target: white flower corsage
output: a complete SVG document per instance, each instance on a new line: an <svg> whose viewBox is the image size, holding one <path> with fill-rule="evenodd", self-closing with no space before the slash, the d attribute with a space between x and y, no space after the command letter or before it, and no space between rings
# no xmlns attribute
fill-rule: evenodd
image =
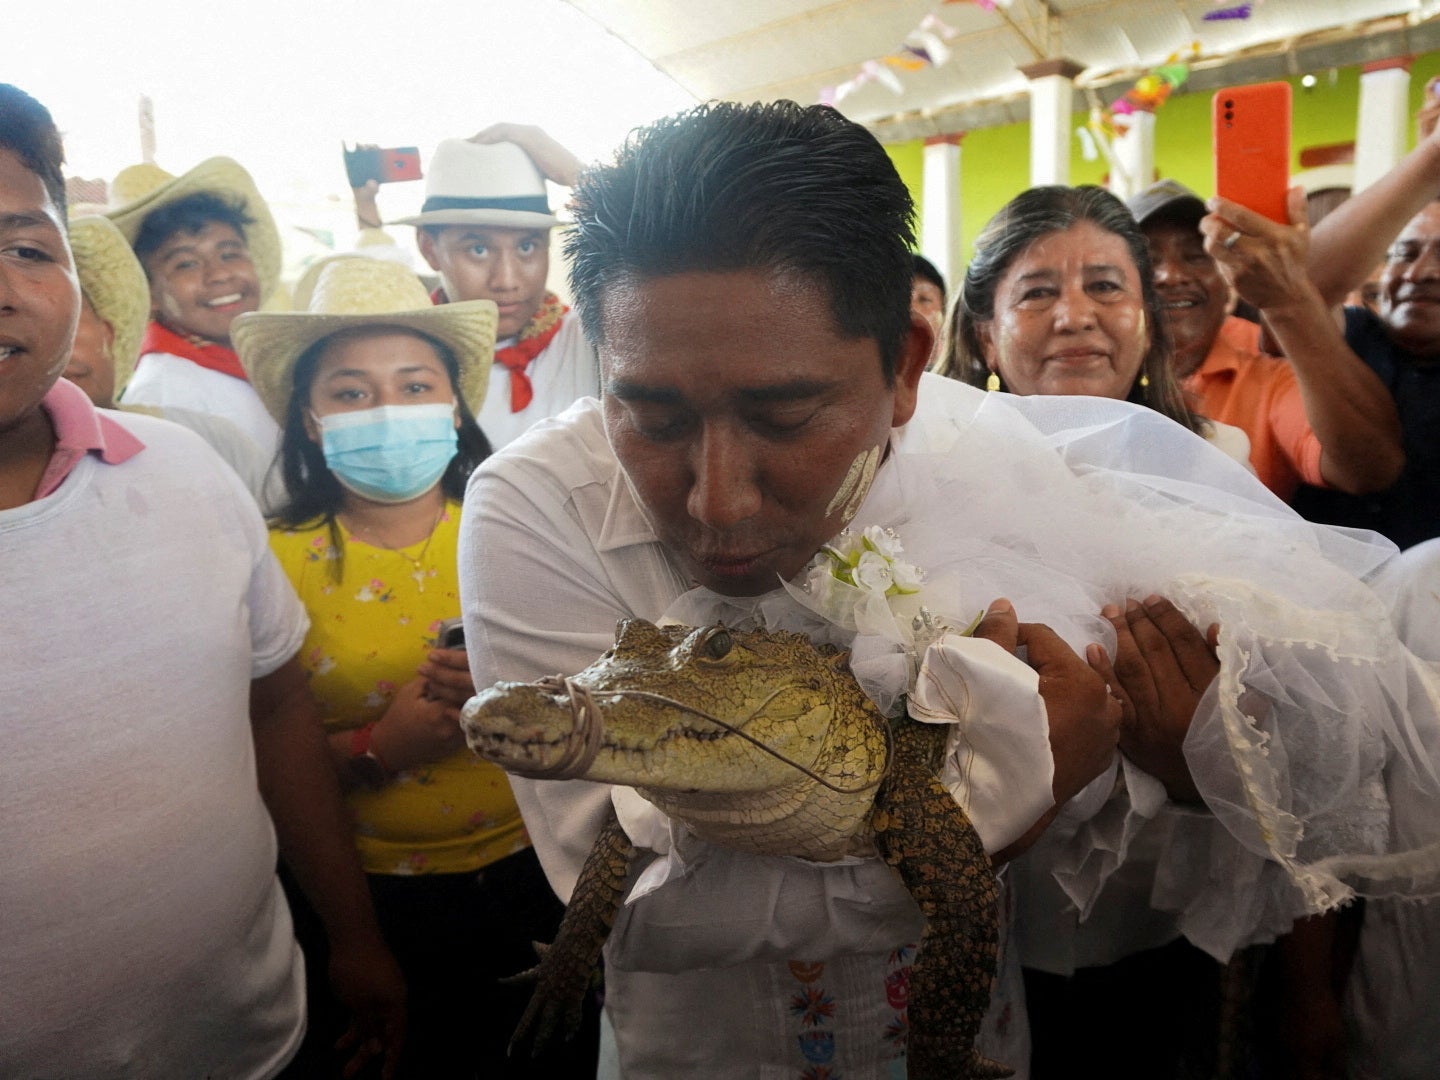
<svg viewBox="0 0 1440 1080"><path fill-rule="evenodd" d="M798 589L790 589L797 599L832 623L858 633L883 636L908 646L914 641L909 623L921 612L920 594L925 578L923 570L902 558L903 547L895 531L871 524L857 536L846 529L827 545L810 562Z"/></svg>

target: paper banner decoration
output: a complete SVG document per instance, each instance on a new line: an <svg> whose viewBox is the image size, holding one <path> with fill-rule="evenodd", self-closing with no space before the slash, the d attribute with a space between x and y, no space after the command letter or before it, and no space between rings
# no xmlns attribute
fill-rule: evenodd
<svg viewBox="0 0 1440 1080"><path fill-rule="evenodd" d="M897 96L903 94L904 86L891 68L911 73L933 66L944 65L953 53L947 43L959 32L932 13L925 16L896 52L875 60L868 60L861 64L856 75L842 83L820 88L818 95L819 104L834 107L860 87L871 82L880 83Z"/></svg>
<svg viewBox="0 0 1440 1080"><path fill-rule="evenodd" d="M1252 12L1252 4L1246 3L1231 7L1218 9L1205 13L1202 17L1202 21L1247 20Z"/></svg>
<svg viewBox="0 0 1440 1080"><path fill-rule="evenodd" d="M1103 154L1115 175L1124 174L1111 150L1111 141L1127 132L1137 111L1156 112L1173 92L1188 80L1189 65L1180 60L1178 52L1167 58L1166 62L1140 77L1130 89L1106 109L1092 108L1089 124L1077 131L1085 161L1095 160L1096 153ZM1192 54L1198 54L1199 46L1196 42L1191 49Z"/></svg>
<svg viewBox="0 0 1440 1080"><path fill-rule="evenodd" d="M862 63L860 69L860 77L867 81L874 81L879 82L897 96L903 94L903 86L897 76L890 70L877 61L869 60Z"/></svg>

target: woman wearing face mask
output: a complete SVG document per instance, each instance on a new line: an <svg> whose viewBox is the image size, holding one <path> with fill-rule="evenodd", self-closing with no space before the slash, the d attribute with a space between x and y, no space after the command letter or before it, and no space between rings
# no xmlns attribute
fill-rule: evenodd
<svg viewBox="0 0 1440 1080"><path fill-rule="evenodd" d="M300 655L327 721L329 743L356 822L356 839L384 932L410 984L410 1026L402 1077L577 1075L594 1070L595 1040L578 1039L560 1059L506 1061L504 1049L529 993L526 987L498 987L495 980L533 965L532 940L551 940L562 909L539 870L504 773L469 752L458 724L459 709L474 692L464 648L438 648L441 622L461 614L456 569L460 501L469 474L490 452L475 419L489 381L497 312L490 300L432 306L419 278L398 264L341 256L321 265L305 312L247 314L236 322L233 336L250 380L282 428L281 461L288 499L271 524L272 548L310 613L311 625ZM311 1006L317 1044L331 1043L323 999Z"/></svg>

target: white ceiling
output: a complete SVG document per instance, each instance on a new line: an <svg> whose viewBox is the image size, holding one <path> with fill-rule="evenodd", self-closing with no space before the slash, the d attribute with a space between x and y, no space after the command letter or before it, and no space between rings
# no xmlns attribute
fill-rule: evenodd
<svg viewBox="0 0 1440 1080"><path fill-rule="evenodd" d="M948 63L913 72L896 71L904 91L898 96L879 82L863 84L838 105L852 119L911 135L1022 119L1026 80L1017 67L1048 57L1065 57L1085 67L1078 85L1129 84L1137 74L1181 51L1199 71L1264 57L1294 59L1303 49L1340 48L1351 63L1408 49L1440 47L1440 0L1258 0L1245 20L1205 21L1203 15L1235 6L1237 0L1015 0L991 12L971 0L660 0L569 0L700 99L819 101L822 87L838 85L855 76L863 62L892 54L927 15L934 15L955 31Z"/></svg>

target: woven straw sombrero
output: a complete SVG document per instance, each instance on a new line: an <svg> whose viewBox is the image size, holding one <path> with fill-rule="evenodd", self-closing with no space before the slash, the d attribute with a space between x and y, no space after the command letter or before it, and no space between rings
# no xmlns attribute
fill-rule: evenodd
<svg viewBox="0 0 1440 1080"><path fill-rule="evenodd" d="M275 221L248 172L234 160L227 157L214 157L202 162L190 171L172 179L159 181L158 185L107 214L133 246L148 213L197 192L209 191L240 201L247 216L255 221L245 229L246 244L258 278L262 301L270 296L280 279L282 264L281 240ZM160 178L155 174L164 172L152 166L153 172L137 175L133 184L119 185L139 188ZM116 184L129 172L140 167L131 167L116 177Z"/></svg>
<svg viewBox="0 0 1440 1080"><path fill-rule="evenodd" d="M152 162L141 162L124 168L110 181L108 193L110 210L116 210L153 192L164 184L174 180L175 176Z"/></svg>
<svg viewBox="0 0 1440 1080"><path fill-rule="evenodd" d="M150 315L150 295L145 273L126 239L107 217L88 216L74 219L69 224L70 242L81 289L98 315L111 326L114 333L113 349L116 396L126 386L137 362L141 340Z"/></svg>
<svg viewBox="0 0 1440 1080"><path fill-rule="evenodd" d="M230 337L252 384L270 414L283 426L294 385L294 367L301 354L315 342L339 331L362 327L397 327L421 332L447 345L457 357L459 391L473 415L478 415L488 389L499 309L492 301L482 300L433 305L421 281L413 272L394 262L360 257L338 257L326 261L317 274L307 311L246 313L236 317Z"/></svg>

